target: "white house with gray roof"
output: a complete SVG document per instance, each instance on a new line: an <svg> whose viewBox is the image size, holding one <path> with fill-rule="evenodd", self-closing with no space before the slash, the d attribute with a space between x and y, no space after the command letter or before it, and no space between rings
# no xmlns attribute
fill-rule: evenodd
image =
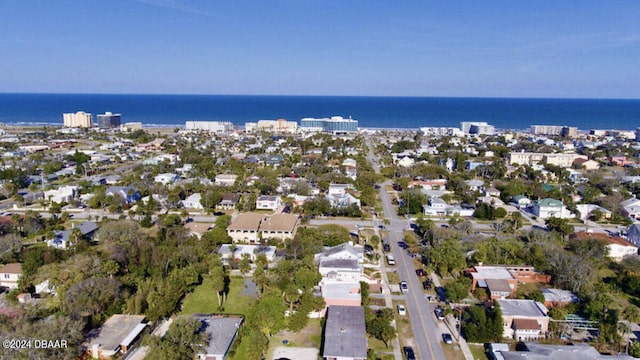
<svg viewBox="0 0 640 360"><path fill-rule="evenodd" d="M520 341L528 341L535 340L546 335L549 323L548 310L544 305L533 300L507 299L496 300L500 307L502 313L503 323L503 338L511 338Z"/></svg>

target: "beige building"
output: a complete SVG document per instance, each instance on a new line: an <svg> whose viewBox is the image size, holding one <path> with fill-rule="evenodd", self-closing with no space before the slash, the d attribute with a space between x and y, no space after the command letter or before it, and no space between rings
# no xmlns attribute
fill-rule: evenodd
<svg viewBox="0 0 640 360"><path fill-rule="evenodd" d="M500 307L502 313L503 325L503 337L513 339L519 341L529 341L536 340L545 336L548 331L549 322L548 311L546 307L542 304L533 300L505 299L503 300L496 300Z"/></svg>
<svg viewBox="0 0 640 360"><path fill-rule="evenodd" d="M268 239L272 238L280 240L292 239L295 235L299 219L298 215L288 214L277 214L269 215L251 212L241 214L236 217L227 228L227 234L231 237L233 242L250 243L259 243L263 239Z"/></svg>
<svg viewBox="0 0 640 360"><path fill-rule="evenodd" d="M297 131L297 121L288 121L284 119L279 119L277 120L260 120L257 122L256 129L258 131L262 131L281 134L295 134Z"/></svg>
<svg viewBox="0 0 640 360"><path fill-rule="evenodd" d="M587 156L573 153L566 154L562 153L555 154L543 153L517 152L511 152L508 156L508 164L513 165L517 164L522 165L533 165L541 163L549 164L564 167L570 167L576 159L583 159L588 160Z"/></svg>
<svg viewBox="0 0 640 360"><path fill-rule="evenodd" d="M93 126L92 118L92 114L83 112L84 111L80 111L76 113L64 113L63 116L64 127L72 127L89 128Z"/></svg>
<svg viewBox="0 0 640 360"><path fill-rule="evenodd" d="M0 267L0 287L5 287L11 289L16 289L18 286L18 281L22 274L22 264L18 263L9 263Z"/></svg>

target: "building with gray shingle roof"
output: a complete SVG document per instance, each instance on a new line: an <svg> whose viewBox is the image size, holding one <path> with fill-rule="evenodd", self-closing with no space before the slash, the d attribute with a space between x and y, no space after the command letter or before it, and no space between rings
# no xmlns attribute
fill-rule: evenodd
<svg viewBox="0 0 640 360"><path fill-rule="evenodd" d="M363 360L367 358L367 349L368 345L365 328L364 307L344 306L329 306L324 333L324 342L323 357L326 359L332 359L337 358L346 360L350 359L357 360Z"/></svg>

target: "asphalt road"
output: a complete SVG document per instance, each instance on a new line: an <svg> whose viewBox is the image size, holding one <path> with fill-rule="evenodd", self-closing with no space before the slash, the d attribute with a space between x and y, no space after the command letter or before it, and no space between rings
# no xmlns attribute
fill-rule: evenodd
<svg viewBox="0 0 640 360"><path fill-rule="evenodd" d="M397 243L403 239L403 230L411 227L408 221L397 217L389 196L384 187L391 182L386 182L380 186L379 192L385 219L389 220L387 227L389 234L388 240L397 263L397 271L402 281L408 281L409 293L405 295L407 306L407 311L410 318L415 341L414 350L418 355L419 359L427 359L440 360L445 358L440 341L441 334L438 328L437 320L434 315L434 306L426 301L422 290L420 281L415 273L412 259L406 250L401 248ZM380 172L371 150L368 157L375 171ZM370 141L368 148L372 149Z"/></svg>

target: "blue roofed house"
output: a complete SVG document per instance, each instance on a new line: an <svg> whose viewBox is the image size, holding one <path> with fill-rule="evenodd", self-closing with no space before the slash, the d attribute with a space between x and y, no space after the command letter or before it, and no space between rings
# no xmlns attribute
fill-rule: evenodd
<svg viewBox="0 0 640 360"><path fill-rule="evenodd" d="M142 196L138 190L130 186L110 186L105 192L105 196L119 196L128 204L130 204L141 200Z"/></svg>
<svg viewBox="0 0 640 360"><path fill-rule="evenodd" d="M98 225L95 223L90 221L86 221L78 225L72 224L72 229L59 231L54 231L54 237L46 240L47 245L59 249L68 249L73 242L82 239L90 240L93 236L98 228ZM79 230L78 235L81 237L78 239L73 239L73 229L76 228Z"/></svg>

